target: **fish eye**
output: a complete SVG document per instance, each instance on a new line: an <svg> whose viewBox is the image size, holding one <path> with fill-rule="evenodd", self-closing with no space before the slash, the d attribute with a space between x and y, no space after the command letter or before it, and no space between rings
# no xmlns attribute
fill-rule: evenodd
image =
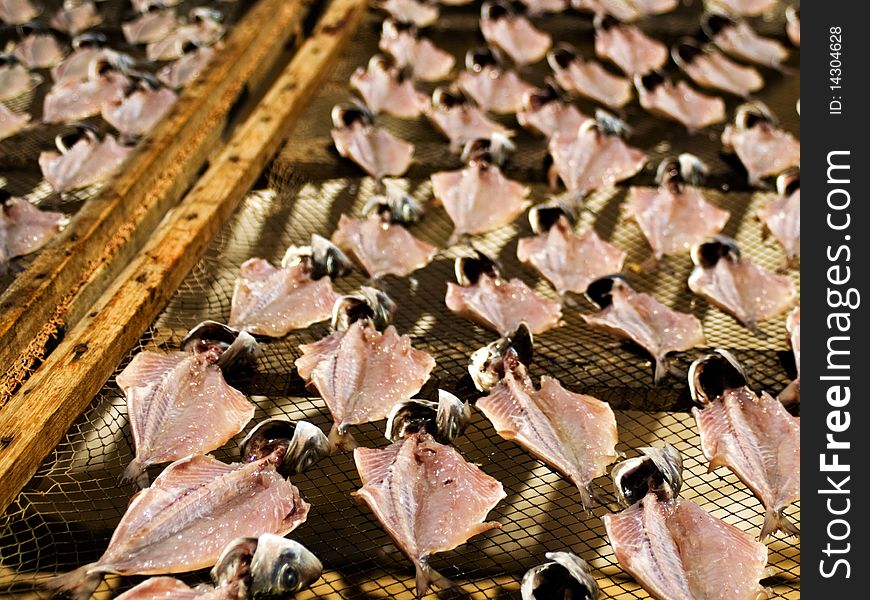
<svg viewBox="0 0 870 600"><path fill-rule="evenodd" d="M599 24L600 28L606 31L620 24L616 18L609 14L607 14L600 20Z"/></svg>
<svg viewBox="0 0 870 600"><path fill-rule="evenodd" d="M686 63L690 63L697 57L702 54L702 51L699 47L687 42L683 42L678 45L676 49L677 55Z"/></svg>
<svg viewBox="0 0 870 600"><path fill-rule="evenodd" d="M665 82L664 76L658 72L654 71L640 77L642 87L647 90L651 91Z"/></svg>
<svg viewBox="0 0 870 600"><path fill-rule="evenodd" d="M483 18L490 20L496 20L502 18L511 16L511 11L503 2L488 2L483 5L482 11L483 13Z"/></svg>
<svg viewBox="0 0 870 600"><path fill-rule="evenodd" d="M491 49L483 47L475 49L469 52L466 64L468 69L476 72L480 72L484 68L488 66L495 66L497 63Z"/></svg>
<svg viewBox="0 0 870 600"><path fill-rule="evenodd" d="M572 50L564 46L560 46L553 51L553 58L559 67L566 68L576 59L576 53Z"/></svg>
<svg viewBox="0 0 870 600"><path fill-rule="evenodd" d="M278 578L278 582L279 590L284 591L295 591L299 583L299 577L292 565L285 563L281 566Z"/></svg>

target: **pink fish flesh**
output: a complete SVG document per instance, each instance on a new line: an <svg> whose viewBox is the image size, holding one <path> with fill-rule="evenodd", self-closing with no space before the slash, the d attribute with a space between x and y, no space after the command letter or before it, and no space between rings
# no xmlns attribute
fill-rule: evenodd
<svg viewBox="0 0 870 600"><path fill-rule="evenodd" d="M416 0L385 0L379 4L379 7L390 14L395 20L405 23L411 23L418 27L423 28L433 24L438 20L439 14L439 10L437 6L420 2Z"/></svg>
<svg viewBox="0 0 870 600"><path fill-rule="evenodd" d="M64 57L64 53L60 45L54 36L50 34L33 33L27 36L15 46L14 55L23 65L30 69L39 69L52 67L59 63Z"/></svg>
<svg viewBox="0 0 870 600"><path fill-rule="evenodd" d="M16 112L10 110L4 104L0 103L0 141L13 136L27 128L31 118L29 114Z"/></svg>
<svg viewBox="0 0 870 600"><path fill-rule="evenodd" d="M777 530L793 535L799 534L797 528L782 513L788 505L800 499L800 419L789 414L779 401L764 392L759 397L747 387L734 389L726 389L722 395L702 408L693 408L699 431L702 450L709 461L711 471L720 466L728 466L765 506L766 514L761 533L762 540Z"/></svg>
<svg viewBox="0 0 870 600"><path fill-rule="evenodd" d="M188 44L200 46L208 46L217 42L223 36L224 28L218 22L205 19L196 24L179 26L162 39L158 41L150 43L146 46L146 55L149 61L159 61L174 60L182 57Z"/></svg>
<svg viewBox="0 0 870 600"><path fill-rule="evenodd" d="M82 81L88 79L91 71L91 64L98 61L104 61L112 64L125 62L132 60L127 56L105 48L81 47L69 55L61 62L51 69L52 80L57 84L61 84L74 81Z"/></svg>
<svg viewBox="0 0 870 600"><path fill-rule="evenodd" d="M133 588L116 597L117 600L236 600L238 591L226 589L211 589L200 586L191 588L181 581L171 577L153 577L137 585Z"/></svg>
<svg viewBox="0 0 870 600"><path fill-rule="evenodd" d="M631 177L641 170L647 159L643 152L627 145L620 137L602 132L594 125L589 127L585 125L576 133L556 135L550 139L548 147L553 160L554 171L572 194L581 196L600 188L611 187L620 181Z"/></svg>
<svg viewBox="0 0 870 600"><path fill-rule="evenodd" d="M569 5L569 0L521 0L522 4L526 7L529 14L535 16L545 13L560 13L566 10Z"/></svg>
<svg viewBox="0 0 870 600"><path fill-rule="evenodd" d="M652 597L661 600L757 600L768 597L759 581L766 577L767 547L740 530L711 515L691 500L660 501L653 492L620 513L604 515L603 519L608 538L621 567L636 579Z"/></svg>
<svg viewBox="0 0 870 600"><path fill-rule="evenodd" d="M463 71L458 78L458 86L473 99L482 110L493 112L497 114L512 114L523 110L523 95L535 88L524 81L512 70L502 70L488 65L479 72Z"/></svg>
<svg viewBox="0 0 870 600"><path fill-rule="evenodd" d="M759 16L772 11L778 3L777 0L705 0L705 8L710 12L714 14L723 14L737 17L746 16L746 17Z"/></svg>
<svg viewBox="0 0 870 600"><path fill-rule="evenodd" d="M26 67L19 64L7 64L0 66L0 101L5 100L13 100L33 89L42 82L42 78L38 75L29 73Z"/></svg>
<svg viewBox="0 0 870 600"><path fill-rule="evenodd" d="M637 292L617 278L610 292L610 304L597 313L590 315L583 315L584 320L591 325L602 329L616 336L634 341L652 355L655 362L654 382L658 382L666 375L668 368L668 353L688 350L706 343L702 327L700 321L693 315L672 310L648 294Z"/></svg>
<svg viewBox="0 0 870 600"><path fill-rule="evenodd" d="M42 152L39 157L39 165L45 178L55 191L62 193L85 187L103 181L115 172L129 155L131 148L120 145L113 136L107 135L101 142L90 138L82 138L66 152L61 154L53 151Z"/></svg>
<svg viewBox="0 0 870 600"><path fill-rule="evenodd" d="M783 312L793 305L797 295L793 282L786 276L777 274L767 270L744 258L736 259L730 256L721 258L713 267L706 268L697 264L689 278L689 287L695 293L707 299L715 305L732 315L743 325L753 330L757 329L757 322L773 317Z"/></svg>
<svg viewBox="0 0 870 600"><path fill-rule="evenodd" d="M139 13L146 13L154 4L154 0L131 0L131 4L134 10ZM171 7L179 5L183 0L160 0L159 4L163 7Z"/></svg>
<svg viewBox="0 0 870 600"><path fill-rule="evenodd" d="M12 197L5 200L0 207L0 266L4 265L10 259L28 254L39 249L52 240L62 229L68 220L62 213L41 210L21 198Z"/></svg>
<svg viewBox="0 0 870 600"><path fill-rule="evenodd" d="M111 71L101 75L91 74L89 79L82 81L69 81L65 83L56 83L45 97L43 112L43 121L47 123L75 122L100 114L103 105L123 100L130 81L127 77L119 73Z"/></svg>
<svg viewBox="0 0 870 600"><path fill-rule="evenodd" d="M800 256L800 189L787 196L780 196L762 208L758 210L757 215L767 229L777 240L782 246L785 251L787 259L792 260Z"/></svg>
<svg viewBox="0 0 870 600"><path fill-rule="evenodd" d="M562 312L560 304L539 295L521 280L516 278L506 280L499 276L494 277L484 273L474 285L464 286L448 281L445 302L449 309L505 336L515 331L524 321L533 334L539 334L561 325Z"/></svg>
<svg viewBox="0 0 870 600"><path fill-rule="evenodd" d="M684 81L679 81L675 84L666 79L649 89L639 80L636 85L641 106L652 113L674 120L682 124L690 131L694 132L714 124L724 122L726 118L724 101L718 97L708 96L696 91Z"/></svg>
<svg viewBox="0 0 870 600"><path fill-rule="evenodd" d="M123 139L134 140L150 131L163 117L177 100L177 95L172 91L164 88L158 89L146 88L140 89L121 99L115 98L103 104L101 112L103 119L117 130L121 135Z"/></svg>
<svg viewBox="0 0 870 600"><path fill-rule="evenodd" d="M367 69L359 68L353 73L350 80L351 86L360 93L365 104L373 114L385 112L404 119L415 119L428 107L428 97L415 89L413 81L400 79L400 71L398 67L387 66L376 57L368 63Z"/></svg>
<svg viewBox="0 0 870 600"><path fill-rule="evenodd" d="M351 159L370 175L379 180L386 176L400 176L405 173L410 166L414 152L414 145L396 137L387 130L358 122L354 122L348 127L332 129L331 134L337 150L341 156Z"/></svg>
<svg viewBox="0 0 870 600"><path fill-rule="evenodd" d="M558 100L549 101L538 106L530 106L527 93L524 100L524 110L517 113L517 122L526 129L544 136L548 138L558 133L564 132L577 131L582 124L590 119L572 104L565 103Z"/></svg>
<svg viewBox="0 0 870 600"><path fill-rule="evenodd" d="M786 15L787 21L786 30L790 41L796 46L800 47L800 21L799 10L787 10Z"/></svg>
<svg viewBox="0 0 870 600"><path fill-rule="evenodd" d="M616 459L617 430L615 416L609 405L591 396L571 392L563 388L557 379L545 376L541 378L540 389L536 390L521 364L517 369L508 369L503 380L494 387L487 396L477 401L476 405L492 423L501 437L516 441L535 456L569 479L580 491L582 505L587 509L594 505L592 486L593 479L606 473L606 467Z"/></svg>
<svg viewBox="0 0 870 600"><path fill-rule="evenodd" d="M583 293L593 280L620 271L626 257L626 253L601 239L593 229L581 236L576 236L566 218L562 217L547 231L539 235L520 239L517 248L517 258L522 262L533 266L546 277L561 295L568 292Z"/></svg>
<svg viewBox="0 0 870 600"><path fill-rule="evenodd" d="M652 248L655 258L660 260L663 256L688 252L691 247L702 242L708 237L719 233L730 217L730 213L711 204L705 200L701 190L693 186L665 184L657 188L633 187L629 190L626 205L627 216L635 220Z"/></svg>
<svg viewBox="0 0 870 600"><path fill-rule="evenodd" d="M202 47L186 53L179 59L161 68L157 73L158 80L171 89L180 89L199 77L214 58L215 50L210 47Z"/></svg>
<svg viewBox="0 0 870 600"><path fill-rule="evenodd" d="M572 0L572 6L578 10L600 14L608 14L622 22L632 22L647 16L662 14L673 11L678 6L678 0Z"/></svg>
<svg viewBox="0 0 870 600"><path fill-rule="evenodd" d="M32 20L39 16L41 9L36 7L28 0L0 0L0 21L13 25L20 25Z"/></svg>
<svg viewBox="0 0 870 600"><path fill-rule="evenodd" d="M439 81L447 78L455 65L455 58L450 54L438 48L427 38L417 38L409 31L398 31L385 25L379 44L380 50L390 55L400 68L410 68L413 78L421 81L430 82Z"/></svg>
<svg viewBox="0 0 870 600"><path fill-rule="evenodd" d="M480 22L481 32L488 43L499 48L505 52L516 65L520 66L536 63L544 58L552 43L552 39L550 35L537 29L529 20L522 16L515 15L492 19L481 17Z"/></svg>
<svg viewBox="0 0 870 600"><path fill-rule="evenodd" d="M740 20L726 25L713 37L713 43L723 51L741 60L769 67L777 68L789 57L789 50L782 44L776 40L760 36L744 21Z"/></svg>
<svg viewBox="0 0 870 600"><path fill-rule="evenodd" d="M412 347L411 338L405 335L400 336L391 324L382 334L367 319L353 322L346 331L338 331L317 342L300 346L302 356L295 363L300 376L316 389L324 400L335 421L329 436L332 442L346 448L352 446L352 439L347 432L347 426L371 422L386 418L393 406L398 402L410 399L421 389L435 365L435 360L427 353Z"/></svg>
<svg viewBox="0 0 870 600"><path fill-rule="evenodd" d="M486 117L479 108L470 104L460 104L449 107L431 106L426 115L439 131L449 139L452 151L457 151L469 142L479 139L491 139L495 133L507 137L513 136L514 132Z"/></svg>
<svg viewBox="0 0 870 600"><path fill-rule="evenodd" d="M51 18L50 23L53 28L71 35L75 35L101 24L103 20L94 3L90 1L72 0L74 1L66 0L62 9Z"/></svg>
<svg viewBox="0 0 870 600"><path fill-rule="evenodd" d="M136 456L124 472L125 478L144 484L147 480L146 470L149 465L171 462L192 454L205 454L222 446L243 429L254 415L254 407L241 392L227 384L220 369L206 355L181 352L162 354L145 351L137 354L125 369L117 376L116 382L126 395L128 418L133 435Z"/></svg>
<svg viewBox="0 0 870 600"><path fill-rule="evenodd" d="M152 12L146 12L135 19L121 24L123 34L129 44L151 44L164 40L179 27L176 9L171 8Z"/></svg>
<svg viewBox="0 0 870 600"><path fill-rule="evenodd" d="M668 59L668 48L660 42L647 36L638 28L632 25L618 24L607 28L597 29L595 36L595 52L597 56L610 60L629 76L642 75L661 68Z"/></svg>
<svg viewBox="0 0 870 600"><path fill-rule="evenodd" d="M748 172L750 184L758 186L764 177L778 174L790 168L800 166L800 142L788 132L781 130L766 122L760 122L749 128L743 128L727 125L722 135L722 143L727 148L733 149Z"/></svg>
<svg viewBox="0 0 870 600"><path fill-rule="evenodd" d="M437 253L437 248L416 238L402 225L383 222L380 218L354 219L342 215L332 238L333 243L353 257L363 268L371 278L377 279L387 275L402 277L409 275L414 271L427 265Z"/></svg>
<svg viewBox="0 0 870 600"><path fill-rule="evenodd" d="M290 332L330 318L333 306L339 296L334 292L331 281L328 277L312 280L310 267L305 262L286 268L276 268L261 258L252 258L242 264L239 278L236 282L231 303L230 326L250 333L280 338Z"/></svg>
<svg viewBox="0 0 870 600"><path fill-rule="evenodd" d="M152 485L134 496L100 559L49 582L51 587L76 599L89 598L104 574L145 575L188 572L212 566L226 545L239 537L256 537L264 533L287 534L306 520L310 506L299 497L298 489L278 474L275 464L281 460L275 453L259 460L244 464L225 464L209 456L195 455L172 463L155 480Z"/></svg>
<svg viewBox="0 0 870 600"><path fill-rule="evenodd" d="M417 596L422 597L433 582L443 588L451 583L431 568L428 563L433 554L452 550L474 536L500 526L496 522L483 522L487 515L506 495L501 484L464 459L454 448L437 443L427 433L418 433L398 441L383 449L356 448L354 452L354 460L363 484L355 496L368 505L396 544L413 561L417 574Z"/></svg>
<svg viewBox="0 0 870 600"><path fill-rule="evenodd" d="M471 234L483 233L509 224L529 206L528 197L531 189L520 183L506 178L497 165L471 164L463 169L455 171L434 173L430 176L434 198L443 205L454 225L454 237Z"/></svg>
<svg viewBox="0 0 870 600"><path fill-rule="evenodd" d="M727 92L744 97L761 89L764 84L763 78L754 67L741 65L729 59L724 55L718 52L711 52L700 56L684 67L684 71L697 83L702 86Z"/></svg>
<svg viewBox="0 0 870 600"><path fill-rule="evenodd" d="M793 381L779 394L778 399L784 403L789 403L799 401L800 397L800 308L798 305L789 315L786 321L786 327L789 334L797 371L797 378Z"/></svg>
<svg viewBox="0 0 870 600"><path fill-rule="evenodd" d="M629 80L609 73L601 64L593 60L585 61L578 58L570 62L567 68L555 68L555 77L557 82L563 89L576 92L581 95L613 108L621 108L631 100L633 96L632 86Z"/></svg>

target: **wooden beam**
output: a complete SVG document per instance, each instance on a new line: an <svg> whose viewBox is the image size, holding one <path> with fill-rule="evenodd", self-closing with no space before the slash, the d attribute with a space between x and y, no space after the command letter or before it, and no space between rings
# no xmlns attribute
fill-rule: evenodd
<svg viewBox="0 0 870 600"><path fill-rule="evenodd" d="M366 0L333 0L313 31L249 117L242 123L211 166L100 300L93 311L84 317L0 412L0 512L4 510L112 374L116 367L145 331L204 252L211 240L244 196L288 134L299 113L321 83L338 54L357 27L366 8Z"/></svg>
<svg viewBox="0 0 870 600"><path fill-rule="evenodd" d="M167 116L139 144L120 172L78 211L65 231L38 255L30 267L20 274L0 298L0 363L6 372L0 375L0 409L32 371L34 363L43 359L49 339L71 328L90 308L150 235L165 214L185 193L220 142L221 134L242 92L258 87L287 51L287 44L302 31L302 22L313 0L259 0L233 28L215 62L183 92Z"/></svg>

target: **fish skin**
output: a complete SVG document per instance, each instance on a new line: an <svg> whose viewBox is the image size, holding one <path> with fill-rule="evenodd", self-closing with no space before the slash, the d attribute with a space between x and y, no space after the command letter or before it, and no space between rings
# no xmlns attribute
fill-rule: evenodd
<svg viewBox="0 0 870 600"><path fill-rule="evenodd" d="M605 30L596 31L595 38L595 52L597 56L610 60L629 76L642 75L660 68L668 61L668 50L666 46L657 40L647 36L638 28L632 25L620 24Z"/></svg>
<svg viewBox="0 0 870 600"><path fill-rule="evenodd" d="M669 80L665 80L651 91L646 89L641 85L637 85L640 105L650 112L676 121L682 124L692 133L715 124L724 122L726 118L724 101L718 97L705 95L695 90L683 80L679 81L675 84Z"/></svg>
<svg viewBox="0 0 870 600"><path fill-rule="evenodd" d="M124 478L142 483L147 482L146 468L151 465L171 462L192 454L204 454L223 446L253 418L255 408L240 391L227 384L220 369L203 355L180 352L165 354L144 351L137 354L115 380L127 398L128 418L134 439L135 457L125 471Z"/></svg>
<svg viewBox="0 0 870 600"><path fill-rule="evenodd" d="M198 48L192 52L185 53L182 57L160 69L157 73L158 80L169 88L177 90L183 87L200 76L215 57L215 49L207 46Z"/></svg>
<svg viewBox="0 0 870 600"><path fill-rule="evenodd" d="M561 326L561 304L542 297L529 287L522 280L515 278L508 280L483 274L475 285L463 286L451 282L447 284L445 303L450 310L497 332L502 336L507 336L518 328L524 321L533 334L539 334L553 328Z"/></svg>
<svg viewBox="0 0 870 600"><path fill-rule="evenodd" d="M723 14L735 17L746 17L759 16L769 12L778 5L776 0L705 0L704 4L707 11L716 14Z"/></svg>
<svg viewBox="0 0 870 600"><path fill-rule="evenodd" d="M653 598L660 600L762 600L769 597L759 581L766 576L767 548L742 531L714 517L692 501L680 499L661 501L651 492L644 498L620 513L605 515L603 519L609 540L621 567L634 577Z"/></svg>
<svg viewBox="0 0 870 600"><path fill-rule="evenodd" d="M118 600L236 600L237 595L234 591L224 588L216 589L200 588L191 588L181 581L170 577L154 577L146 580L115 598Z"/></svg>
<svg viewBox="0 0 870 600"><path fill-rule="evenodd" d="M13 54L23 65L30 69L40 69L53 67L64 59L64 53L54 36L50 34L33 33L27 36L15 46Z"/></svg>
<svg viewBox="0 0 870 600"><path fill-rule="evenodd" d="M75 2L64 3L64 7L60 10L51 18L50 23L53 28L73 36L101 24L103 20L94 3L90 1L84 1L78 0Z"/></svg>
<svg viewBox="0 0 870 600"><path fill-rule="evenodd" d="M277 473L278 456L274 454L253 462L244 464L225 464L209 456L195 455L178 460L167 467L150 486L135 495L114 532L106 550L100 559L48 582L47 586L78 600L89 598L104 574L135 575L155 575L188 572L212 566L228 543L239 537L258 537L264 533L287 534L306 520L310 506L300 497L297 488Z"/></svg>
<svg viewBox="0 0 870 600"><path fill-rule="evenodd" d="M455 65L455 58L450 54L437 47L427 38L416 38L410 32L400 31L394 38L382 33L379 43L379 49L392 57L400 68L410 67L413 78L425 82L434 82L448 78Z"/></svg>
<svg viewBox="0 0 870 600"><path fill-rule="evenodd" d="M434 554L454 549L476 535L501 526L496 522L483 522L487 515L506 495L501 483L466 461L454 448L437 443L427 433L417 433L398 441L383 449L355 448L354 460L364 486L354 495L369 506L387 532L414 564L417 572L417 597L421 598L433 582L442 587L451 583L428 566L428 559Z"/></svg>
<svg viewBox="0 0 870 600"><path fill-rule="evenodd" d="M609 14L621 22L631 22L647 16L662 14L673 11L678 4L678 0L572 0L572 6L577 9L598 14L600 13Z"/></svg>
<svg viewBox="0 0 870 600"><path fill-rule="evenodd" d="M523 96L535 87L524 81L512 70L502 70L488 66L476 73L465 71L461 72L457 80L459 87L472 98L483 111L492 112L498 114L515 114L523 109Z"/></svg>
<svg viewBox="0 0 870 600"><path fill-rule="evenodd" d="M336 148L340 155L353 161L369 174L379 180L386 176L398 177L405 173L410 166L414 152L414 145L398 138L385 129L366 125L355 122L351 126L339 129L332 129L331 134Z"/></svg>
<svg viewBox="0 0 870 600"><path fill-rule="evenodd" d="M252 258L242 264L232 297L229 326L254 334L280 338L290 332L330 318L333 306L339 296L333 289L331 280L327 277L316 280L311 280L309 268L302 264L286 268L277 268L260 258Z"/></svg>
<svg viewBox="0 0 870 600"><path fill-rule="evenodd" d="M582 236L577 236L566 219L560 216L559 221L545 233L532 237L520 238L517 248L517 257L521 262L533 265L554 287L560 295L568 292L583 293L592 281L601 277L621 271L626 256L625 252L603 240L591 229Z"/></svg>
<svg viewBox="0 0 870 600"><path fill-rule="evenodd" d="M505 177L498 166L472 164L460 170L434 173L430 176L434 198L443 206L454 225L454 237L487 232L504 226L515 220L531 204L527 199L530 193L529 187Z"/></svg>
<svg viewBox="0 0 870 600"><path fill-rule="evenodd" d="M660 259L664 256L688 252L691 247L720 232L730 217L729 211L717 207L705 200L702 191L694 186L682 185L678 187L666 184L657 188L637 187L630 188L626 202L626 215L635 220L652 249L656 259Z"/></svg>
<svg viewBox="0 0 870 600"><path fill-rule="evenodd" d="M534 16L538 16L544 13L560 13L566 10L569 4L569 0L521 0L521 2L527 9L529 15Z"/></svg>
<svg viewBox="0 0 870 600"><path fill-rule="evenodd" d="M322 396L334 419L330 440L344 448L352 447L352 437L345 432L348 426L371 422L386 418L393 406L398 402L410 399L423 387L435 365L435 359L427 352L413 348L409 335L399 335L394 326L388 326L383 333L376 330L367 319L353 322L346 331L338 331L317 342L299 346L302 354L295 362L299 375Z"/></svg>
<svg viewBox="0 0 870 600"><path fill-rule="evenodd" d="M718 51L712 51L703 53L685 65L681 65L681 69L696 83L704 87L730 93L744 98L764 87L764 80L760 73L753 67L734 62Z"/></svg>
<svg viewBox="0 0 870 600"><path fill-rule="evenodd" d="M592 326L599 327L616 336L634 341L652 355L655 361L655 370L654 381L658 382L667 372L668 363L667 354L671 352L688 350L706 343L700 321L693 315L672 310L648 294L636 292L628 286L615 285L611 291L612 304L594 315L582 315L585 321Z"/></svg>
<svg viewBox="0 0 870 600"><path fill-rule="evenodd" d="M757 216L763 223L766 229L773 235L783 248L787 259L791 261L800 256L800 189L787 196L780 196L757 211Z"/></svg>
<svg viewBox="0 0 870 600"><path fill-rule="evenodd" d="M38 75L30 73L23 65L17 64L0 67L0 101L5 100L13 100L38 86L42 81L42 77Z"/></svg>
<svg viewBox="0 0 870 600"><path fill-rule="evenodd" d="M523 366L508 369L504 378L483 398L477 400L476 405L493 425L501 437L517 442L532 454L569 479L580 490L582 506L587 509L594 505L592 486L593 479L606 473L606 467L616 460L617 427L614 414L609 405L591 396L574 393L563 388L557 379L546 376L541 378L540 389L536 391Z"/></svg>
<svg viewBox="0 0 870 600"><path fill-rule="evenodd" d="M69 220L61 212L44 211L39 209L23 199L14 197L6 200L0 207L0 266L4 265L9 259L28 254L37 250L52 240Z"/></svg>
<svg viewBox="0 0 870 600"><path fill-rule="evenodd" d="M731 125L726 126L722 136L723 146L733 149L748 172L750 184L758 187L763 185L762 178L769 176L776 175L792 167L800 166L800 142L790 133L763 122L745 130Z"/></svg>
<svg viewBox="0 0 870 600"><path fill-rule="evenodd" d="M342 215L332 238L332 242L353 257L372 279L376 279L389 275L403 277L427 265L437 253L437 248L416 238L402 225L383 222L380 218L354 219Z"/></svg>
<svg viewBox="0 0 870 600"><path fill-rule="evenodd" d="M613 74L608 71L599 63L593 60L583 61L579 57L566 67L555 70L555 78L558 84L564 89L572 91L612 108L620 108L632 100L633 94L632 83L627 79Z"/></svg>
<svg viewBox="0 0 870 600"><path fill-rule="evenodd" d="M416 0L385 0L378 5L381 9L386 11L399 22L404 22L411 23L420 28L424 28L436 22L439 16L439 10L437 5L421 3Z"/></svg>
<svg viewBox="0 0 870 600"><path fill-rule="evenodd" d="M120 56L119 54L109 49L103 48L83 47L74 51L51 69L52 80L57 84L62 84L74 81L83 81L89 78L90 65L93 61L103 59L110 61L112 57Z"/></svg>
<svg viewBox="0 0 870 600"><path fill-rule="evenodd" d="M572 104L564 103L560 101L551 101L536 109L532 108L527 108L516 115L518 123L526 129L548 138L562 131L577 131L582 124L590 119Z"/></svg>
<svg viewBox="0 0 870 600"><path fill-rule="evenodd" d="M517 66L522 66L537 63L545 57L552 44L552 37L548 33L540 31L525 17L518 15L493 19L480 18L480 28L484 37L489 44L496 46L505 52Z"/></svg>
<svg viewBox="0 0 870 600"><path fill-rule="evenodd" d="M109 103L120 102L124 100L125 90L130 86L130 80L120 73L110 72L103 75L81 81L69 81L62 83L55 83L44 99L43 116L43 121L47 123L66 123L78 121L100 114L103 105Z"/></svg>
<svg viewBox="0 0 870 600"><path fill-rule="evenodd" d="M369 63L367 68L359 68L355 70L350 79L350 85L360 93L366 106L374 115L384 112L403 119L415 119L428 107L428 97L415 89L413 81L409 80L399 81L399 69L382 67Z"/></svg>
<svg viewBox="0 0 870 600"><path fill-rule="evenodd" d="M0 140L14 136L28 127L31 118L28 113L15 112L7 108L4 104L0 103Z"/></svg>
<svg viewBox="0 0 870 600"><path fill-rule="evenodd" d="M138 90L123 98L113 98L102 105L101 112L103 119L117 130L124 140L134 140L147 133L158 123L174 104L177 99L177 93L165 88L155 89Z"/></svg>
<svg viewBox="0 0 870 600"><path fill-rule="evenodd" d="M62 193L86 187L104 180L117 170L131 151L130 147L121 146L113 136L108 135L100 142L94 142L86 138L80 140L64 154L50 151L40 153L38 161L44 177L56 192Z"/></svg>
<svg viewBox="0 0 870 600"><path fill-rule="evenodd" d="M706 269L696 265L688 280L689 288L695 293L707 299L721 309L735 317L741 324L752 330L757 330L757 323L780 314L792 306L797 296L797 292L792 282L787 276L774 273L759 266L747 259L732 261L728 257L719 260L713 268Z"/></svg>
<svg viewBox="0 0 870 600"><path fill-rule="evenodd" d="M121 28L125 39L130 44L152 44L163 40L178 28L177 10L172 7L154 12L146 12L135 19L121 24Z"/></svg>
<svg viewBox="0 0 870 600"><path fill-rule="evenodd" d="M469 104L465 104L446 109L430 106L426 113L427 117L442 134L450 140L451 151L458 152L466 144L477 139L491 139L495 133L510 138L515 132L486 117L478 107Z"/></svg>
<svg viewBox="0 0 870 600"><path fill-rule="evenodd" d="M41 9L33 4L28 0L0 0L0 21L13 25L20 25L32 20L40 15Z"/></svg>
<svg viewBox="0 0 870 600"><path fill-rule="evenodd" d="M789 315L786 321L786 327L790 337L790 342L794 355L797 372L797 378L790 383L779 395L777 399L785 404L800 401L800 306L797 306Z"/></svg>
<svg viewBox="0 0 870 600"><path fill-rule="evenodd" d="M720 31L712 40L715 45L724 52L740 60L778 69L789 56L789 50L777 40L760 36L745 21L739 20L735 24L727 26Z"/></svg>
<svg viewBox="0 0 870 600"><path fill-rule="evenodd" d="M726 389L723 395L702 408L693 408L701 440L701 446L705 457L710 461L709 471L721 466L727 466L752 491L765 507L766 514L760 537L762 541L778 529L789 535L799 535L799 529L784 516L783 511L800 497L800 418L790 415L780 402L763 391L760 397L747 387L737 389Z"/></svg>
<svg viewBox="0 0 870 600"><path fill-rule="evenodd" d="M599 132L594 126L573 134L552 136L547 147L553 159L553 166L569 192L581 196L601 188L612 187L618 182L633 176L641 170L647 159L646 154L639 150L628 146L621 138Z"/></svg>

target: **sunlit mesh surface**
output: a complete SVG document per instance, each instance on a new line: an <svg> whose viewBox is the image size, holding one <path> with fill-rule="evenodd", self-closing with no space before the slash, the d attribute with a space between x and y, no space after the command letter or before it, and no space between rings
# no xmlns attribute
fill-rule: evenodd
<svg viewBox="0 0 870 600"><path fill-rule="evenodd" d="M187 330L204 319L227 320L234 280L242 261L256 255L278 262L288 245L306 243L312 231L330 236L342 212L356 215L374 190L374 182L334 154L328 135L330 106L349 97L347 80L353 68L366 62L376 46L379 18L370 18L293 131L290 142L230 220L130 356L143 349L174 350ZM33 579L69 569L99 558L133 491L116 480L133 455L123 396L111 379L0 521L0 592L34 593ZM592 563L604 598L645 598L649 597L615 562L600 520L614 505L583 513L576 489L514 443L502 440L478 410L468 431L456 444L461 453L503 484L508 495L489 516L503 526L433 559L432 566L461 585L457 597L516 598L522 575L548 551L571 550ZM763 519L762 505L726 468L707 474L683 376L670 375L653 387L651 360L642 350L585 326L579 313L592 310L581 297L571 296L564 305L565 326L537 337L531 375L554 375L566 388L605 399L616 409L621 451L633 457L640 446L670 441L682 452L686 471L682 495L738 528L757 536ZM304 597L381 598L412 597L414 570L371 514L349 495L361 485L349 453L328 458L293 481L313 506L307 522L292 534L324 561L325 575ZM767 337L755 337L722 312L690 294L685 283L691 267L688 256L673 257L653 273L640 268L650 253L636 226L620 214L626 186L590 197L578 229L592 228L628 253L627 271L635 286L677 309L692 312L702 320L710 347L730 348L747 368L754 387L778 393L795 374L782 316L760 324ZM412 233L443 248L432 264L404 280L389 278L379 283L399 305L395 325L438 361L426 394L438 385L469 399L476 397L464 376L469 354L495 336L446 310L443 300L455 257L472 253L468 245L443 249L453 229L442 208L431 207ZM654 155L651 167L630 183L651 184L658 156L691 149L711 165L715 187L708 198L733 213L724 233L736 237L745 255L771 269L785 265L781 251L773 240L763 241L754 212L773 196L745 188L745 176L718 156L720 127L690 138L682 128L646 116L633 104L625 114L636 132L631 142ZM326 431L332 421L322 401L307 392L293 365L300 344L318 340L329 331L325 323L264 343L265 355L255 370L232 379L259 407L253 423L271 416L306 418ZM427 203L432 199L427 175L436 170L460 166L428 124L377 119L418 146L418 161L407 178L387 182ZM546 296L556 298L549 286L515 259L517 239L531 233L523 217L510 226L473 240L476 247L497 257L508 275L521 277ZM778 597L799 598L799 542L777 535L768 544L771 577L763 581ZM542 165L544 143L521 132L510 175L532 184L535 202L548 198ZM761 96L781 118L784 127L799 134L795 112L799 78L766 72L769 84ZM473 10L447 10L439 26L427 34L458 55L471 43ZM590 19L575 14L538 20L542 26L590 53ZM697 7L682 8L679 15L651 19L645 28L668 42L692 30ZM384 446L381 422L352 430L361 446ZM109 577L98 595L104 599L142 579ZM343 293L369 282L358 272L336 283ZM761 30L784 40L780 17L769 22L755 21ZM700 350L677 355L674 366L684 372ZM235 442L214 454L225 461L238 458ZM539 65L524 76L539 82L545 70ZM612 498L610 481L603 477L596 482ZM205 572L184 576L190 583L207 579ZM799 507L792 506L789 514L799 524ZM798 284L797 269L788 272Z"/></svg>

